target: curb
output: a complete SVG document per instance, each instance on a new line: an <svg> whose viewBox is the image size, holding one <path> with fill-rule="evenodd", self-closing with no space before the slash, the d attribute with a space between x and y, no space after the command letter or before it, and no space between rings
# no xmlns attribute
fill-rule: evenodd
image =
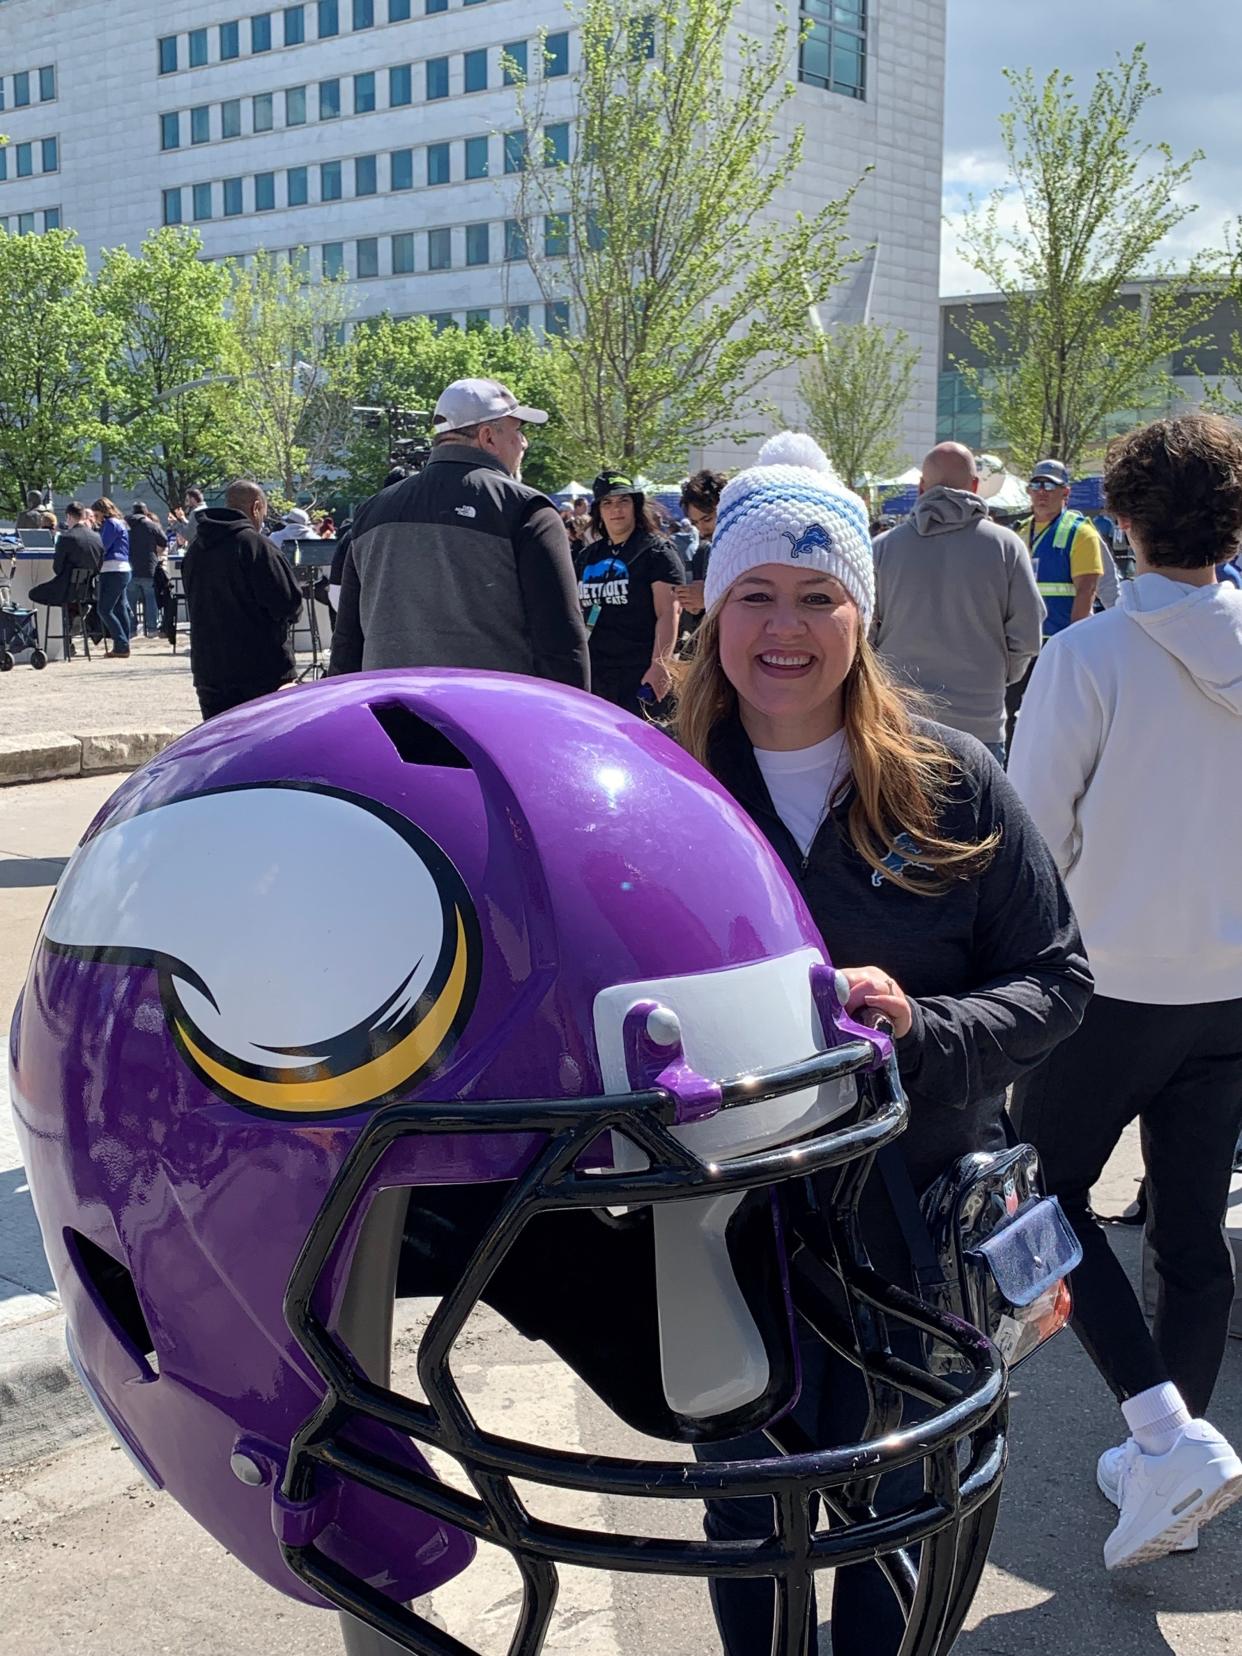
<svg viewBox="0 0 1242 1656"><path fill-rule="evenodd" d="M105 1429L69 1361L65 1343L65 1320L60 1310L50 1310L31 1321L3 1330L0 1349L20 1331L21 1360L0 1365L0 1473L46 1458L79 1439L99 1433Z"/></svg>
<svg viewBox="0 0 1242 1656"><path fill-rule="evenodd" d="M75 734L60 732L37 732L15 737L0 736L0 787L136 769L158 754L183 732L167 729Z"/></svg>

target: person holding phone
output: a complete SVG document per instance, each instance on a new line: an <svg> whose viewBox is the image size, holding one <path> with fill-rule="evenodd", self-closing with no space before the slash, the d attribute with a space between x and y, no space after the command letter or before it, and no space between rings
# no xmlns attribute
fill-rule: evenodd
<svg viewBox="0 0 1242 1656"><path fill-rule="evenodd" d="M657 531L655 517L642 489L620 472L605 470L595 479L590 517L592 539L574 557L580 600L589 638L591 685L595 694L637 714L664 701L673 686L668 664L677 638L678 612L675 589L685 583L685 568L675 549Z"/></svg>

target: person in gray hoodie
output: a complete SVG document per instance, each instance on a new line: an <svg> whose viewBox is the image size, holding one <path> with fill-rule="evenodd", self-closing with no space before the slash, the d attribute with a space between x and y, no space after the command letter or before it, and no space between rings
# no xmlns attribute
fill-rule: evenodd
<svg viewBox="0 0 1242 1656"><path fill-rule="evenodd" d="M1044 611L1029 556L1017 534L990 521L986 504L978 495L979 478L973 453L961 444L945 442L930 450L923 463L919 497L911 518L875 539L876 606L869 639L892 670L930 698L932 717L979 740L1004 763L1006 686L1020 679L1039 650Z"/></svg>

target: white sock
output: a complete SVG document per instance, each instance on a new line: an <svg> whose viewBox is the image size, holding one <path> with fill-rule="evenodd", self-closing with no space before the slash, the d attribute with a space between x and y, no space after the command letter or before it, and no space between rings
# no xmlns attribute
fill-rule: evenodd
<svg viewBox="0 0 1242 1656"><path fill-rule="evenodd" d="M1124 1417L1141 1451L1149 1455L1163 1455L1171 1449L1180 1431L1191 1423L1191 1416L1177 1387L1167 1382L1148 1389L1124 1401L1121 1406Z"/></svg>

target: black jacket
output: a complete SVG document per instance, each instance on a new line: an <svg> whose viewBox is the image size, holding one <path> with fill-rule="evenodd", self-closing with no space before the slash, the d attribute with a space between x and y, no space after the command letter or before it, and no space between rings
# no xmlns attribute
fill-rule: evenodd
<svg viewBox="0 0 1242 1656"><path fill-rule="evenodd" d="M399 666L479 667L536 676L586 689L590 687L587 646L565 526L552 503L538 491L514 480L494 456L466 442L437 446L424 470L378 493L357 510L342 572L340 606L333 634L330 671L334 674Z"/></svg>
<svg viewBox="0 0 1242 1656"><path fill-rule="evenodd" d="M916 1188L922 1189L960 1154L1003 1147L1004 1090L1019 1075L1033 1068L1080 1023L1093 983L1076 921L1050 853L999 766L975 739L931 722L918 723L956 756L962 771L939 821L946 836L976 841L1001 828L1001 844L985 873L936 896L914 895L875 873L850 844L847 822L849 797L822 824L806 857L776 812L741 722L735 715L718 731L709 766L763 831L802 893L836 967L879 966L895 979L913 1003L914 1027L896 1046L911 1111L911 1125L900 1142Z"/></svg>
<svg viewBox="0 0 1242 1656"><path fill-rule="evenodd" d="M195 685L216 694L247 690L257 697L293 679L295 662L290 628L301 607L300 590L289 563L243 512L225 507L201 511L197 533L182 563L182 580L189 613L192 675Z"/></svg>
<svg viewBox="0 0 1242 1656"><path fill-rule="evenodd" d="M53 578L77 569L82 569L97 574L101 568L103 557L103 543L98 533L82 524L77 524L61 532L56 539L53 560Z"/></svg>
<svg viewBox="0 0 1242 1656"><path fill-rule="evenodd" d="M166 550L168 542L165 532L155 520L138 514L129 514L125 520L129 529L131 576L139 578L153 578L158 553Z"/></svg>

